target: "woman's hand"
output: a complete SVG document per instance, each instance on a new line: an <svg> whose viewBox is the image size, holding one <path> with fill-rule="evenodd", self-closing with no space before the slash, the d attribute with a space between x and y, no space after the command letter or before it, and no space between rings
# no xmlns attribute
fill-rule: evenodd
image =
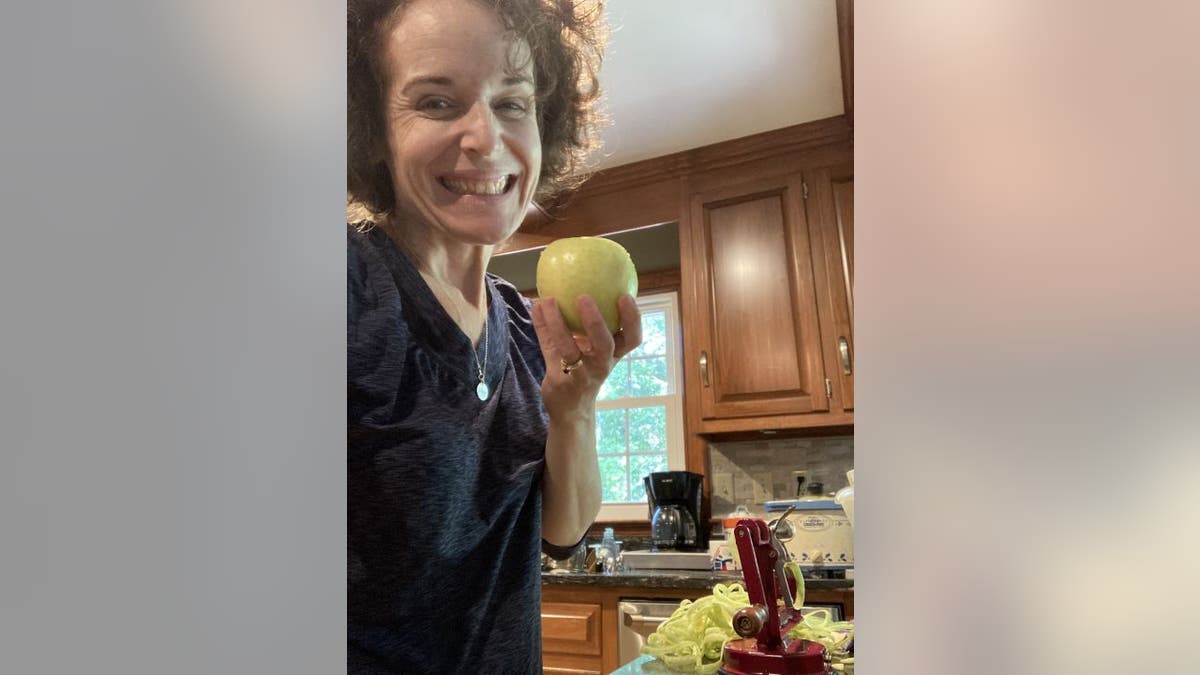
<svg viewBox="0 0 1200 675"><path fill-rule="evenodd" d="M620 327L615 336L609 333L603 317L591 296L583 295L576 300L586 336L574 336L567 327L554 299L548 298L537 301L532 308L533 322L547 367L547 373L541 388L544 403L551 419L568 419L582 409L591 409L605 380L618 360L641 344L641 315L635 300L629 295L622 295L618 303Z"/></svg>

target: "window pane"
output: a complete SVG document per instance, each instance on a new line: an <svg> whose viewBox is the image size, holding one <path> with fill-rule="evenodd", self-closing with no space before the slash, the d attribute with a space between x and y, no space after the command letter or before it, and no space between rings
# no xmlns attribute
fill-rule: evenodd
<svg viewBox="0 0 1200 675"><path fill-rule="evenodd" d="M646 501L645 487L642 478L651 473L669 470L666 455L631 455L629 459L630 488L630 501Z"/></svg>
<svg viewBox="0 0 1200 675"><path fill-rule="evenodd" d="M623 502L628 501L627 456L604 456L599 458L599 462L602 486L602 502Z"/></svg>
<svg viewBox="0 0 1200 675"><path fill-rule="evenodd" d="M650 407L634 408L629 410L630 434L629 440L630 452L641 453L657 453L665 456L667 451L666 422L666 406L652 406Z"/></svg>
<svg viewBox="0 0 1200 675"><path fill-rule="evenodd" d="M665 312L659 311L642 313L642 342L637 349L631 352L631 356L648 356L665 354L666 338L666 319Z"/></svg>
<svg viewBox="0 0 1200 675"><path fill-rule="evenodd" d="M626 448L625 418L626 409L611 410L597 411L597 449L599 454L625 454Z"/></svg>
<svg viewBox="0 0 1200 675"><path fill-rule="evenodd" d="M667 379L667 362L665 357L631 360L629 366L631 372L630 379L630 397L667 395L669 391L669 385Z"/></svg>
<svg viewBox="0 0 1200 675"><path fill-rule="evenodd" d="M616 364L608 377L602 386L598 396L598 400L609 400L621 398L628 396L629 374L629 358L624 358Z"/></svg>

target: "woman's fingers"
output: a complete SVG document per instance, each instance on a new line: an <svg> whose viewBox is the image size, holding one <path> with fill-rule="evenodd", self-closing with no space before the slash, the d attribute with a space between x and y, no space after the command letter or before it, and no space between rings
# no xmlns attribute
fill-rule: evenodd
<svg viewBox="0 0 1200 675"><path fill-rule="evenodd" d="M595 301L589 295L580 295L576 301L576 306L579 312L581 321L586 332L586 340L581 340L581 349L585 355L596 354L606 356L613 353L614 345L613 336L609 333L606 322ZM609 367L606 362L605 367Z"/></svg>
<svg viewBox="0 0 1200 675"><path fill-rule="evenodd" d="M622 327L615 336L610 333L606 322L595 301L589 295L581 295L575 301L586 335L575 335L570 331L555 300L549 297L538 300L533 306L532 315L534 325L548 369L568 368L573 369L586 365L592 377L602 379L606 377L614 362L638 346L642 340L640 312L633 298L627 295L621 297L617 305Z"/></svg>
<svg viewBox="0 0 1200 675"><path fill-rule="evenodd" d="M642 328L640 311L634 298L627 294L619 298L618 305L621 327L615 338L614 357L620 358L637 348L642 340Z"/></svg>
<svg viewBox="0 0 1200 675"><path fill-rule="evenodd" d="M546 298L538 301L534 307L534 324L548 368L556 367L558 358L571 363L583 355L567 327L554 299Z"/></svg>

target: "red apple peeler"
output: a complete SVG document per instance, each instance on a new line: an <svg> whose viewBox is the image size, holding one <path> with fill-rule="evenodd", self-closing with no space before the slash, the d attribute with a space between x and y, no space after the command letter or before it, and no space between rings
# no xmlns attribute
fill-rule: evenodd
<svg viewBox="0 0 1200 675"><path fill-rule="evenodd" d="M788 639L787 634L802 619L801 612L794 608L794 587L783 570L787 555L786 550L766 523L757 519L740 519L736 525L734 532L745 583L751 606L738 611L733 618L733 629L742 637L725 644L722 664L718 672L725 675L827 675L825 649L821 644L803 639Z"/></svg>

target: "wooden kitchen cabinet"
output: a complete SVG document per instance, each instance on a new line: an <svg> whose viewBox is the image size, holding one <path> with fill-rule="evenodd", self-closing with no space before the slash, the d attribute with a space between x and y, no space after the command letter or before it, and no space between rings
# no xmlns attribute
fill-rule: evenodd
<svg viewBox="0 0 1200 675"><path fill-rule="evenodd" d="M697 401L691 421L696 432L706 434L772 429L848 425L853 423L852 316L853 187L852 166L849 162L764 176L762 170L730 171L692 181L685 218L680 229L681 243L689 252L684 276L693 279L693 291L684 299L687 395Z"/></svg>
<svg viewBox="0 0 1200 675"><path fill-rule="evenodd" d="M596 587L544 586L541 609L543 673L578 675L608 673L616 668L616 603Z"/></svg>
<svg viewBox="0 0 1200 675"><path fill-rule="evenodd" d="M742 417L823 411L830 409L821 345L816 286L800 175L768 178L691 195L689 224L700 304L692 314L694 333L697 337L701 408L703 419Z"/></svg>
<svg viewBox="0 0 1200 675"><path fill-rule="evenodd" d="M542 625L543 673L568 674L601 673L601 643L602 605L597 603L561 602L544 602L541 611Z"/></svg>
<svg viewBox="0 0 1200 675"><path fill-rule="evenodd" d="M813 253L819 270L823 268L824 283L829 291L823 295L821 307L822 338L825 348L825 362L830 365L826 374L832 380L834 397L843 411L852 411L854 407L853 348L853 286L854 274L853 199L854 181L852 163L805 172L804 181L808 187L807 210L810 215L809 222L814 225L818 250Z"/></svg>

